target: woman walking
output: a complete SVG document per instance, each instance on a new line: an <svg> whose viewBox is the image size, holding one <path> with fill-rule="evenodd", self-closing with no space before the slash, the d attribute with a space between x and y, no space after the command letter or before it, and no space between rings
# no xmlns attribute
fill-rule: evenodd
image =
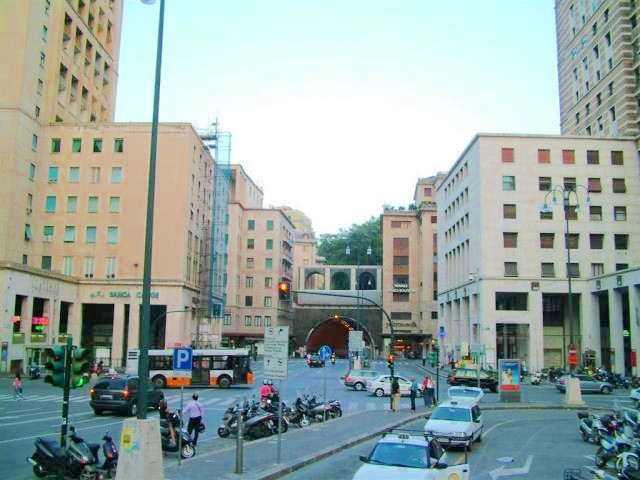
<svg viewBox="0 0 640 480"><path fill-rule="evenodd" d="M22 382L20 374L16 371L15 377L12 383L12 385L14 389L14 399L16 400L23 399L23 382Z"/></svg>

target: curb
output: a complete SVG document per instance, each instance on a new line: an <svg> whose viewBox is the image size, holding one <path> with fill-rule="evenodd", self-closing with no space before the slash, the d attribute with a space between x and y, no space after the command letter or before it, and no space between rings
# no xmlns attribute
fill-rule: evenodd
<svg viewBox="0 0 640 480"><path fill-rule="evenodd" d="M430 409L418 414L414 414L401 420L390 423L374 431L353 438L340 445L322 450L312 455L305 456L295 463L277 465L260 473L244 472L242 478L257 480L274 480L321 460L341 451L352 447L376 437L389 430L394 428L398 428L406 424L424 417L425 413L430 413L434 409ZM527 404L518 404L512 403L507 405L497 404L485 404L482 409L483 411L497 410L587 410L590 408L584 405L540 404L529 403ZM599 408L591 408L591 410L596 410ZM228 478L239 478L237 476Z"/></svg>

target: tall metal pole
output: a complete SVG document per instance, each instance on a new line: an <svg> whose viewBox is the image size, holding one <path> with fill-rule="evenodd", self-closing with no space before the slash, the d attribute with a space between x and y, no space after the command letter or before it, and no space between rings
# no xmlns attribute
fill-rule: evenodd
<svg viewBox="0 0 640 480"><path fill-rule="evenodd" d="M61 437L60 444L62 448L66 447L67 432L68 428L69 405L70 387L72 355L73 346L72 348L72 337L67 335L65 348L64 367L63 403L62 408L62 414Z"/></svg>
<svg viewBox="0 0 640 480"><path fill-rule="evenodd" d="M148 188L146 222L144 264L142 299L142 316L140 326L140 353L138 366L139 384L138 408L137 419L146 419L148 401L147 397L148 387L149 366L148 353L150 341L150 312L152 260L153 230L155 191L156 159L157 149L158 123L162 55L164 12L165 0L160 0L160 5L154 91L153 116L152 120Z"/></svg>
<svg viewBox="0 0 640 480"><path fill-rule="evenodd" d="M570 252L571 248L570 241L570 228L569 221L570 211L569 209L570 191L564 195L564 204L566 231L566 236L565 243L567 254L567 264L566 271L568 282L568 310L569 332L570 342L569 340L570 347L574 345L573 326L573 310L572 287L571 259ZM573 372L572 364L569 364L569 370Z"/></svg>

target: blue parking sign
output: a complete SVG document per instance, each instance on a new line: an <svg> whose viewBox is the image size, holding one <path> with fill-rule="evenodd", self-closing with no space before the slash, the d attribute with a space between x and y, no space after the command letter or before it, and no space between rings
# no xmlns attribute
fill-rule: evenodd
<svg viewBox="0 0 640 480"><path fill-rule="evenodd" d="M192 348L174 348L173 355L173 370L186 370L190 371L192 368Z"/></svg>

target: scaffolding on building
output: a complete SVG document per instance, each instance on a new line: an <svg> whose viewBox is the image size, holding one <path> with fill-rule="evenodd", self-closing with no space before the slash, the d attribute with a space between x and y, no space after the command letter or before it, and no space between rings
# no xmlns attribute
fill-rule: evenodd
<svg viewBox="0 0 640 480"><path fill-rule="evenodd" d="M197 348L216 348L222 344L222 330L225 308L225 298L227 253L226 240L228 229L228 209L231 180L231 133L220 131L217 119L209 128L197 131L205 149L209 151L213 159L207 179L206 198L211 198L211 223L203 226L200 238L204 240L201 252L200 292L198 304L201 306L196 313L196 330L192 334L192 345Z"/></svg>

